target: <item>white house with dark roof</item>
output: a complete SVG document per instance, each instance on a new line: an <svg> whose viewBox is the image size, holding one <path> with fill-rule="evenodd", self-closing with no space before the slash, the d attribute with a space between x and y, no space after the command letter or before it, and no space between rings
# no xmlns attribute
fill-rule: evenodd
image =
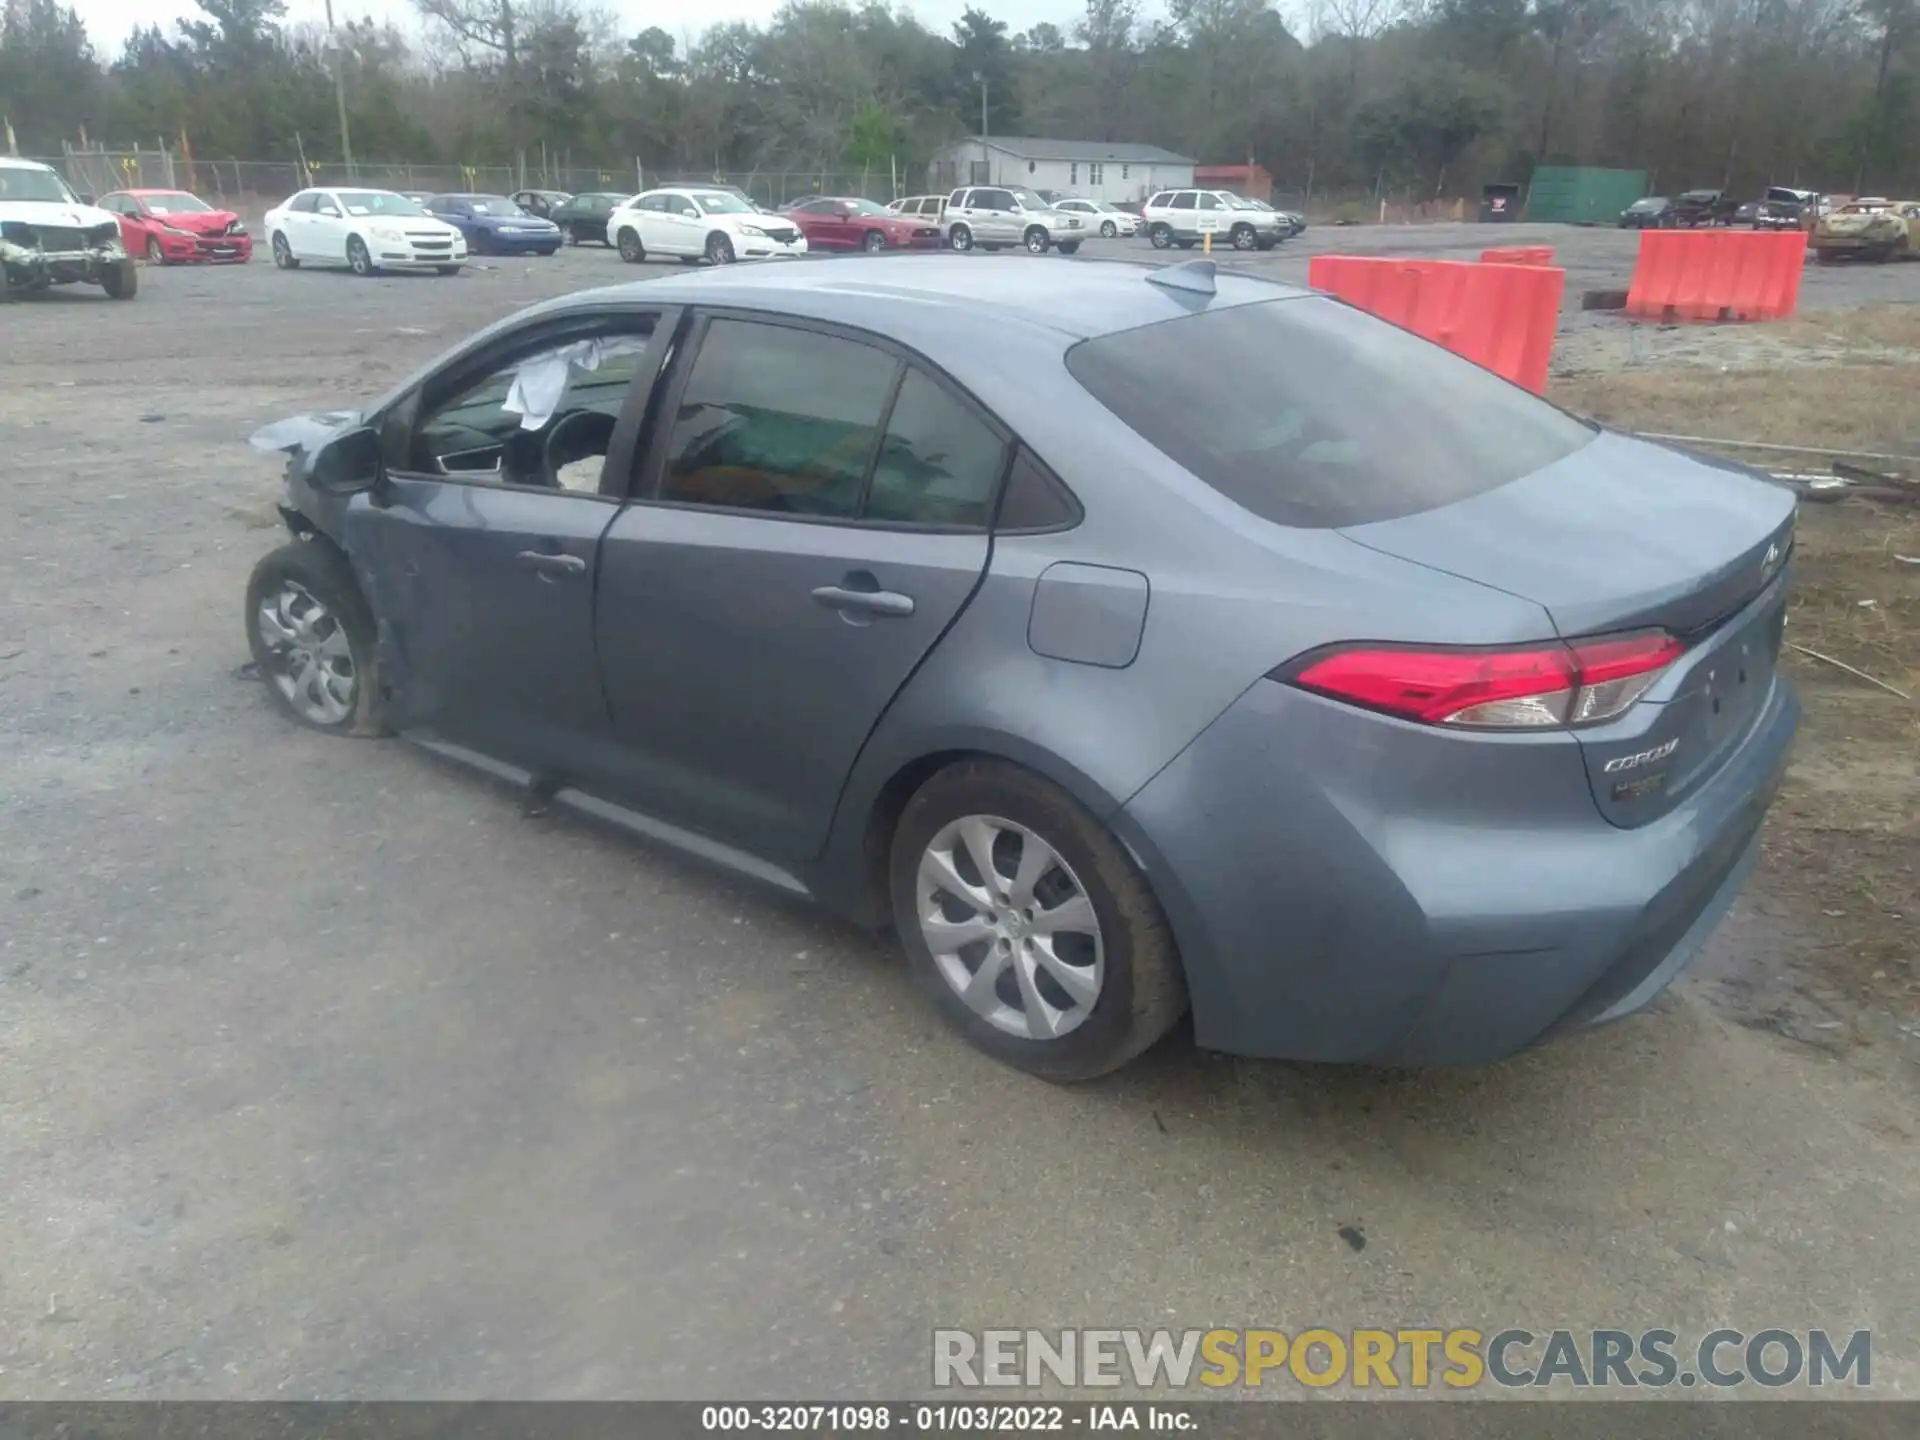
<svg viewBox="0 0 1920 1440"><path fill-rule="evenodd" d="M1155 146L1127 143L994 136L983 139L976 136L952 146L934 161L931 188L944 191L970 184L1019 185L1111 201L1139 201L1159 189L1192 187L1195 160Z"/></svg>

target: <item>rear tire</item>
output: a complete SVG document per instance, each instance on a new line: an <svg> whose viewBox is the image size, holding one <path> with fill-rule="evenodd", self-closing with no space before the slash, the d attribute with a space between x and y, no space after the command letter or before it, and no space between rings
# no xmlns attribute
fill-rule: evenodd
<svg viewBox="0 0 1920 1440"><path fill-rule="evenodd" d="M1155 249L1164 250L1170 247L1174 241L1170 227L1163 223L1157 223L1150 227L1149 234L1150 242Z"/></svg>
<svg viewBox="0 0 1920 1440"><path fill-rule="evenodd" d="M890 892L895 922L913 970L948 1023L988 1055L1059 1084L1090 1079L1119 1068L1157 1042L1188 1008L1182 971L1169 926L1144 877L1106 828L1066 793L1032 772L1003 761L967 760L936 773L909 801L896 828L890 856ZM984 921L980 939L963 941L949 929L945 944L960 946L936 958L922 916L938 927L974 916ZM973 819L988 820L990 878L982 873L965 840ZM1020 893L1019 866L1036 840L1051 855ZM989 988L970 1003L961 990L990 964ZM1043 928L1050 911L1064 915L1071 905L1087 922ZM1033 1038L1032 1030L1055 1028L1051 1038ZM997 927L1013 938L989 939ZM922 871L931 850L941 857Z"/></svg>
<svg viewBox="0 0 1920 1440"><path fill-rule="evenodd" d="M636 230L623 227L617 231L616 245L619 255L624 262L631 264L643 263L647 258L644 247Z"/></svg>
<svg viewBox="0 0 1920 1440"><path fill-rule="evenodd" d="M1070 256L1075 254L1079 251L1082 241L1061 241L1056 247L1061 254Z"/></svg>
<svg viewBox="0 0 1920 1440"><path fill-rule="evenodd" d="M245 613L250 652L272 702L285 717L308 728L342 736L369 737L383 733L375 622L346 557L327 540L292 541L259 560L247 585Z"/></svg>

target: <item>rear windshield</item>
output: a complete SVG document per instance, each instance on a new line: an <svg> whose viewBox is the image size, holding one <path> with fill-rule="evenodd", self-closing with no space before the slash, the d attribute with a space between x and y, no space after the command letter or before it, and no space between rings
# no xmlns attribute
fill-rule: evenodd
<svg viewBox="0 0 1920 1440"><path fill-rule="evenodd" d="M1491 490L1562 459L1593 439L1591 427L1452 353L1332 299L1307 296L1225 308L1080 342L1065 357L1072 376L1138 434L1207 484L1259 517L1292 527L1321 528L1372 523L1430 510Z"/></svg>

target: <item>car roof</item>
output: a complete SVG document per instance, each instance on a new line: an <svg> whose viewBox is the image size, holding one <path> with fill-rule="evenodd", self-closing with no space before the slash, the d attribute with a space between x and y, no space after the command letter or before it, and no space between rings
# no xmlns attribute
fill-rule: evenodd
<svg viewBox="0 0 1920 1440"><path fill-rule="evenodd" d="M50 171L54 168L40 162L12 156L0 155L0 168L11 168Z"/></svg>
<svg viewBox="0 0 1920 1440"><path fill-rule="evenodd" d="M986 317L990 325L1051 333L1064 345L1083 339L1177 318L1201 308L1216 309L1312 294L1305 289L1222 270L1215 273L1216 292L1209 300L1148 282L1157 265L1123 261L1037 261L1022 257L918 255L836 259L833 263L720 268L629 283L562 297L542 309L591 309L610 300L749 308L855 326L919 349L939 361L943 353L967 349L976 330L962 319Z"/></svg>

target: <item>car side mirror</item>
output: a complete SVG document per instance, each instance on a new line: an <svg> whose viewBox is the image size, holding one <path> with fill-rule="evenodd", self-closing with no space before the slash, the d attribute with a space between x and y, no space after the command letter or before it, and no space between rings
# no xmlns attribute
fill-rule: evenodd
<svg viewBox="0 0 1920 1440"><path fill-rule="evenodd" d="M331 438L314 453L308 468L308 476L315 488L332 495L350 495L374 489L382 475L381 453L378 433L372 427L360 427Z"/></svg>

